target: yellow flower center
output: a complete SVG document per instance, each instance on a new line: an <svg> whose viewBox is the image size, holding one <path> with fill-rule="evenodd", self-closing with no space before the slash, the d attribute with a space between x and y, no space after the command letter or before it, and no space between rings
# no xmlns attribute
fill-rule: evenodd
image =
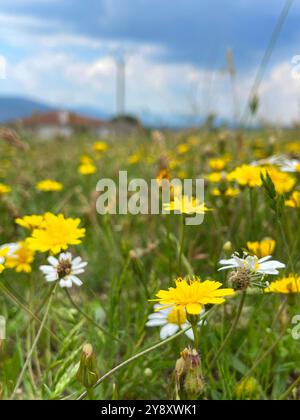
<svg viewBox="0 0 300 420"><path fill-rule="evenodd" d="M183 308L175 308L169 313L168 318L168 322L180 326L186 322L187 320L185 312Z"/></svg>

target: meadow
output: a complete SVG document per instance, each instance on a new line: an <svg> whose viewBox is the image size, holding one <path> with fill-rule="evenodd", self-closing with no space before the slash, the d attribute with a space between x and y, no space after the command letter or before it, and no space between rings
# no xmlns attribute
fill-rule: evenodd
<svg viewBox="0 0 300 420"><path fill-rule="evenodd" d="M6 322L6 339L0 340L0 398L22 400L106 399L110 400L169 399L223 400L256 399L271 400L300 399L300 315L299 302L300 276L300 143L298 130L264 130L237 133L223 130L179 132L145 132L132 138L99 140L87 135L79 135L69 140L55 139L47 142L24 136L21 145L0 141L0 315ZM205 212L204 222L198 226L184 226L184 218L193 211L187 201L178 207L181 214L141 215L99 215L96 210L96 184L101 177L117 180L120 169L128 171L128 179L141 178L148 180L205 178L205 206L197 205L195 211ZM176 190L168 204L176 208ZM154 312L158 302L162 311Z"/></svg>

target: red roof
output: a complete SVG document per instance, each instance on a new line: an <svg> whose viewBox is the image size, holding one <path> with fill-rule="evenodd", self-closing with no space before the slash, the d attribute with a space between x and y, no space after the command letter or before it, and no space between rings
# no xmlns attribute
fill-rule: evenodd
<svg viewBox="0 0 300 420"><path fill-rule="evenodd" d="M33 128L41 126L62 126L60 127L68 126L94 129L99 128L105 124L105 121L80 115L72 112L58 111L50 111L52 112L38 113L32 115L32 116L16 120L15 123L24 127L25 128Z"/></svg>

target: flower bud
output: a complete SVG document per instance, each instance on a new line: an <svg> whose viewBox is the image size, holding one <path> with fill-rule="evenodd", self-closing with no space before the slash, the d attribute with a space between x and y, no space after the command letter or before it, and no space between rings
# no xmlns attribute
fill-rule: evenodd
<svg viewBox="0 0 300 420"><path fill-rule="evenodd" d="M181 358L177 360L175 369L176 379L176 390L178 394L182 386L186 397L190 399L194 399L198 398L200 394L204 391L205 383L202 374L201 366L201 362L199 354L196 349L189 347L181 351Z"/></svg>
<svg viewBox="0 0 300 420"><path fill-rule="evenodd" d="M99 378L99 374L93 348L91 344L86 344L83 348L81 358L79 369L77 373L77 380L82 383L85 388L89 389L93 387L97 382Z"/></svg>
<svg viewBox="0 0 300 420"><path fill-rule="evenodd" d="M232 243L230 241L226 241L228 242L225 242L223 246L223 250L226 252L232 252Z"/></svg>

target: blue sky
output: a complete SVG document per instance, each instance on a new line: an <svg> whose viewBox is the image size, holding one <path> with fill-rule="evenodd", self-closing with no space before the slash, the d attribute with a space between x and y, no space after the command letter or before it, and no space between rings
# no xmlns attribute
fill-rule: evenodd
<svg viewBox="0 0 300 420"><path fill-rule="evenodd" d="M0 94L9 94L29 96L62 106L88 105L113 112L115 108L115 58L124 53L127 60L127 110L138 113L190 115L200 113L204 115L213 111L225 118L231 118L233 113L229 79L224 73L226 48L232 48L237 71L237 89L240 105L244 102L277 19L284 4L284 0L104 0L1 0L0 23L0 54L7 60L7 79L0 81ZM291 58L300 53L300 1L295 0L273 55L260 91L262 104L260 112L261 118L277 121L288 122L299 117L299 97L300 81L292 77Z"/></svg>

